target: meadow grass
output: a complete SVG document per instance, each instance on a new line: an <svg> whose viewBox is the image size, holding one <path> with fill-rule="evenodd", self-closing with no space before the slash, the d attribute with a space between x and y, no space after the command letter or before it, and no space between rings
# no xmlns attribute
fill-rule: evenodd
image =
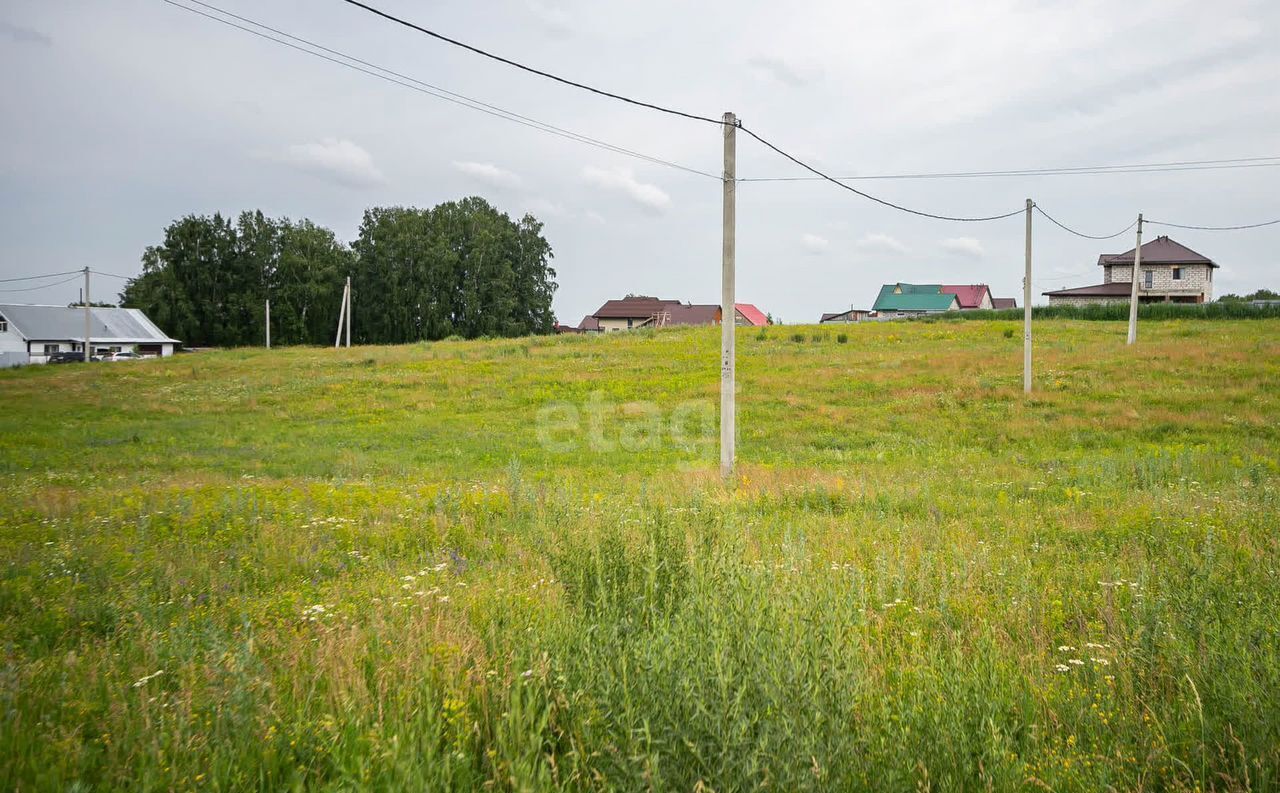
<svg viewBox="0 0 1280 793"><path fill-rule="evenodd" d="M0 484L1 787L5 789L838 790L1278 790L1280 782L1280 321L1166 321L1143 326L1138 346L1124 346L1124 323L1056 320L1037 323L1036 393L1023 396L1018 322L894 323L739 332L739 474L728 488L716 473L717 329L361 348L223 351L155 361L0 371Z"/></svg>

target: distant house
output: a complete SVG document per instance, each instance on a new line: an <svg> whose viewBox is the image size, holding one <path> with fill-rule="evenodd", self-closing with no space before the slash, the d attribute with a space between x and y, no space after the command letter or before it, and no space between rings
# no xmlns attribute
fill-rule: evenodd
<svg viewBox="0 0 1280 793"><path fill-rule="evenodd" d="M960 310L989 310L994 307L990 289L986 284L976 284L972 285L940 285L940 293L956 295Z"/></svg>
<svg viewBox="0 0 1280 793"><path fill-rule="evenodd" d="M996 298L992 297L992 308L997 310L1006 309L1014 309L1018 308L1016 298Z"/></svg>
<svg viewBox="0 0 1280 793"><path fill-rule="evenodd" d="M665 299L643 296L631 296L618 300L609 300L592 315L584 319L581 328L607 333L631 329L683 326L720 325L722 320L722 310L719 304L691 304L672 299ZM752 304L738 303L735 307L735 324L742 326L765 325L768 321L766 315ZM596 327L588 327L589 320Z"/></svg>
<svg viewBox="0 0 1280 793"><path fill-rule="evenodd" d="M875 311L860 309L851 309L847 311L835 313L822 313L820 320L820 324L827 323L855 323L875 320Z"/></svg>
<svg viewBox="0 0 1280 793"><path fill-rule="evenodd" d="M740 303L735 303L735 324L739 326L765 326L769 324L768 318L766 314L752 304Z"/></svg>
<svg viewBox="0 0 1280 793"><path fill-rule="evenodd" d="M1205 303L1212 299L1213 272L1220 265L1166 236L1160 236L1142 246L1141 269L1138 285L1139 302ZM1135 253L1132 249L1122 254L1100 255L1098 265L1104 268L1104 279L1102 284L1044 292L1051 304L1081 305L1086 304L1127 302L1131 297Z"/></svg>
<svg viewBox="0 0 1280 793"><path fill-rule="evenodd" d="M0 304L0 366L46 363L53 354L59 352L83 352L85 339L85 313L83 308L51 305ZM142 356L165 357L172 355L179 341L169 337L150 321L141 310L124 308L90 307L90 348L94 356L129 350Z"/></svg>
<svg viewBox="0 0 1280 793"><path fill-rule="evenodd" d="M591 333L600 333L602 330L599 320L592 316L588 315L583 318L578 327L582 332Z"/></svg>
<svg viewBox="0 0 1280 793"><path fill-rule="evenodd" d="M941 285L917 285L898 282L894 284L887 284L882 287L873 307L879 318L895 318L960 310L960 302L955 294L943 293Z"/></svg>

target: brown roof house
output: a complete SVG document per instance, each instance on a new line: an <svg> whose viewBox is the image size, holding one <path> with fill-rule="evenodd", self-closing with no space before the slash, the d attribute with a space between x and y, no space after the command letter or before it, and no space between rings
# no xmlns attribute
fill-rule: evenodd
<svg viewBox="0 0 1280 793"><path fill-rule="evenodd" d="M1141 266L1138 287L1139 302L1205 303L1212 299L1213 270L1220 265L1166 236L1161 236L1142 245ZM1096 285L1045 292L1051 304L1080 305L1098 303L1127 302L1131 297L1134 249L1121 254L1102 254L1097 265L1104 267L1104 282Z"/></svg>
<svg viewBox="0 0 1280 793"><path fill-rule="evenodd" d="M672 299L664 299L646 296L630 295L623 299L606 301L593 315L584 319L581 327L587 330L607 333L629 329L685 326L720 325L722 316L721 306L717 304L691 304ZM766 316L753 304L735 304L735 325L761 325L767 322ZM594 327L586 328L588 321L593 321Z"/></svg>

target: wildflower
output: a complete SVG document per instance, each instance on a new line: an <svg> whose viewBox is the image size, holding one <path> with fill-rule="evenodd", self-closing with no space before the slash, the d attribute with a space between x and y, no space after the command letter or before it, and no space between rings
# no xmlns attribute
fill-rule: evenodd
<svg viewBox="0 0 1280 793"><path fill-rule="evenodd" d="M1097 664L1102 666L1106 666L1110 663L1108 659L1097 657L1091 657L1091 661Z"/></svg>
<svg viewBox="0 0 1280 793"><path fill-rule="evenodd" d="M528 669L521 673L521 677L525 679L531 678L533 674L533 669Z"/></svg>
<svg viewBox="0 0 1280 793"><path fill-rule="evenodd" d="M132 687L139 688L147 683L151 680L163 674L163 670L159 670L151 674L144 676L132 684Z"/></svg>
<svg viewBox="0 0 1280 793"><path fill-rule="evenodd" d="M1082 666L1084 663L1084 661L1080 659L1071 658L1073 659L1068 659L1068 663L1077 666Z"/></svg>
<svg viewBox="0 0 1280 793"><path fill-rule="evenodd" d="M1077 649L1073 646L1065 645L1060 645L1057 649L1061 652L1068 652Z"/></svg>
<svg viewBox="0 0 1280 793"><path fill-rule="evenodd" d="M1064 664L1059 663L1055 665L1055 671L1061 673L1065 673L1070 671L1070 667Z"/></svg>

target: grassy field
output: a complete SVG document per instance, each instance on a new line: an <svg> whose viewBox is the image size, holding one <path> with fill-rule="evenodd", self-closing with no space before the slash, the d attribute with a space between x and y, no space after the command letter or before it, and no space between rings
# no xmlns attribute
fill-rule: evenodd
<svg viewBox="0 0 1280 793"><path fill-rule="evenodd" d="M1016 322L900 323L739 331L739 478L727 489L716 474L717 331L710 329L367 348L225 351L156 361L0 371L0 638L0 788L7 790L461 789L774 790L1280 790L1280 320L1150 322L1130 349L1120 322L1054 320L1037 323L1037 392L1021 394L1021 328Z"/></svg>

